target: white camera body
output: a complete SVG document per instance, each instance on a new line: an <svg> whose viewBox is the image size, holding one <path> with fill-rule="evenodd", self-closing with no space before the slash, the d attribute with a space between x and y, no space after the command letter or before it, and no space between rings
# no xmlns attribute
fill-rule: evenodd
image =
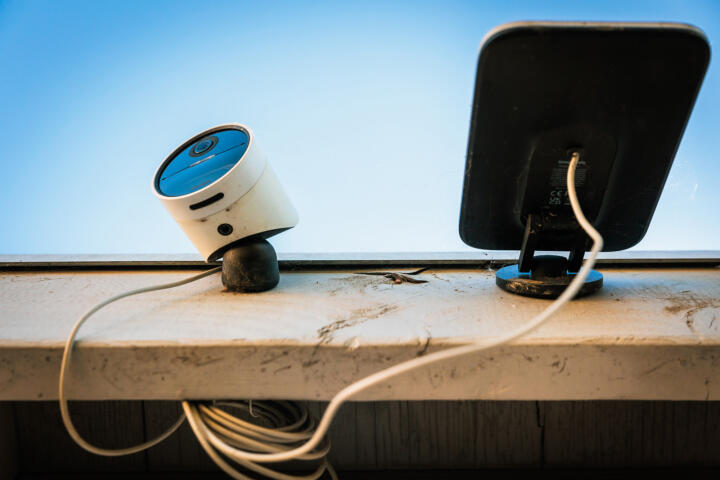
<svg viewBox="0 0 720 480"><path fill-rule="evenodd" d="M207 130L189 139L169 155L156 171L153 183L153 191L180 226L207 262L222 258L223 253L237 242L252 236L267 238L295 226L298 221L298 215L264 154L257 145L253 132L246 126L239 124L225 124Z"/></svg>

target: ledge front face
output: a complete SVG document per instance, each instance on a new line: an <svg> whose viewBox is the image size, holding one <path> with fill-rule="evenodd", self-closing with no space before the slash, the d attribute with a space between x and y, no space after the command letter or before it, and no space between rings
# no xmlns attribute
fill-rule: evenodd
<svg viewBox="0 0 720 480"><path fill-rule="evenodd" d="M285 398L326 400L352 381L406 359L463 343L476 336L493 337L522 324L548 305L548 301L519 297L497 289L493 270L430 270L416 276L428 283L397 283L383 276L346 271L283 272L278 288L261 294L223 293L218 274L179 288L126 298L97 313L79 333L70 385L71 399ZM538 331L516 343L414 371L364 393L356 400L427 399L567 400L576 399L633 399L720 400L720 271L714 268L604 269L605 286L599 294L574 301ZM182 279L197 271L115 271L0 272L0 400L44 400L56 398L61 349L72 325L84 312L104 299L130 289Z"/></svg>

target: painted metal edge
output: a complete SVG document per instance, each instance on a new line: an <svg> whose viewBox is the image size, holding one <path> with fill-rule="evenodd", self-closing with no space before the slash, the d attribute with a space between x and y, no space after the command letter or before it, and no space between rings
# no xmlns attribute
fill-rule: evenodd
<svg viewBox="0 0 720 480"><path fill-rule="evenodd" d="M358 252L320 253L278 253L279 262L282 269L296 269L322 267L386 266L485 266L489 263L498 265L509 264L517 261L518 251L475 251L470 252ZM0 255L0 270L80 268L91 269L117 268L115 269L206 268L219 265L221 262L205 262L199 255L193 254L49 254L47 255ZM720 250L692 251L632 251L601 253L598 261L598 265L703 265L720 265Z"/></svg>

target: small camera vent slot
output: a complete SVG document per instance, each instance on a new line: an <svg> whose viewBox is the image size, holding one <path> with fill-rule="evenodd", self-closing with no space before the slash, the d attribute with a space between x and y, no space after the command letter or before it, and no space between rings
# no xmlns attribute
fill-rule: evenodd
<svg viewBox="0 0 720 480"><path fill-rule="evenodd" d="M193 204L189 206L190 210L196 210L205 207L214 203L220 200L224 197L224 193L220 193L197 203Z"/></svg>

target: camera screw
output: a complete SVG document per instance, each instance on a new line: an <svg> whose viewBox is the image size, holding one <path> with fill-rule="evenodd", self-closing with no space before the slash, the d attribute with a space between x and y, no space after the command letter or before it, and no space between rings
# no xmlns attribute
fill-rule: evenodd
<svg viewBox="0 0 720 480"><path fill-rule="evenodd" d="M225 223L224 224L220 224L217 229L220 234L224 236L230 235L233 231L233 227L229 224Z"/></svg>

